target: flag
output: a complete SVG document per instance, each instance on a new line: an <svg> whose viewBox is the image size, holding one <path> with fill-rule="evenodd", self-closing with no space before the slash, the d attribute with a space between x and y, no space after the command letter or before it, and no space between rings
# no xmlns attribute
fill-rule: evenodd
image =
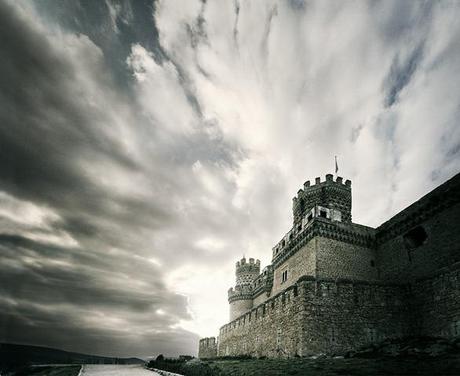
<svg viewBox="0 0 460 376"><path fill-rule="evenodd" d="M338 169L337 156L335 156L335 172L337 175Z"/></svg>

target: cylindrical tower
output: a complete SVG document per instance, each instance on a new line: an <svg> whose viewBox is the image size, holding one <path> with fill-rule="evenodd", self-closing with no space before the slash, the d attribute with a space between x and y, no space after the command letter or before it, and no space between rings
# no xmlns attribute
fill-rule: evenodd
<svg viewBox="0 0 460 376"><path fill-rule="evenodd" d="M254 280L260 273L260 261L250 258L248 263L244 257L236 263L236 269L235 273L236 277L236 283L235 288L230 288L228 292L228 299L230 307L230 322L251 309L253 305L252 294L252 287L251 285Z"/></svg>
<svg viewBox="0 0 460 376"><path fill-rule="evenodd" d="M249 263L247 263L244 257L236 263L235 276L236 274L236 286L242 285L246 285L251 284L256 277L260 274L260 261L258 260L255 261L253 258L249 258Z"/></svg>

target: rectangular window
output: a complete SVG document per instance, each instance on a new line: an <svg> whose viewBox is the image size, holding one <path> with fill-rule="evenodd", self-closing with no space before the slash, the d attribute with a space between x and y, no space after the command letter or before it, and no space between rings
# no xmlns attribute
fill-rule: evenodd
<svg viewBox="0 0 460 376"><path fill-rule="evenodd" d="M283 283L287 281L288 277L288 271L286 270L282 272L282 276L281 281Z"/></svg>

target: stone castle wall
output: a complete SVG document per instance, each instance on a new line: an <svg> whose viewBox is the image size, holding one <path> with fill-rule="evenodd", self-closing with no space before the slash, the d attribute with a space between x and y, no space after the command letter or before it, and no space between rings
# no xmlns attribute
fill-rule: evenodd
<svg viewBox="0 0 460 376"><path fill-rule="evenodd" d="M285 353L293 355L301 351L301 335L298 329L301 325L303 300L299 298L299 292L293 287L288 289L283 293L272 297L262 304L224 326L220 330L218 356L249 354L256 357L264 356L275 357Z"/></svg>
<svg viewBox="0 0 460 376"><path fill-rule="evenodd" d="M354 244L345 243L335 239L330 239L322 237L318 237L314 239L317 241L316 260L317 265L316 270L316 276L322 278L346 278L359 280L376 281L377 279L376 257L374 249Z"/></svg>
<svg viewBox="0 0 460 376"><path fill-rule="evenodd" d="M199 348L198 357L202 359L209 358L215 358L217 355L217 341L215 337L206 337L208 338L204 338L200 339L199 344Z"/></svg>
<svg viewBox="0 0 460 376"><path fill-rule="evenodd" d="M305 275L316 275L316 239L312 239L284 262L279 265L274 271L273 286L273 294L276 294L282 291L288 286L299 279L301 277ZM282 282L281 273L287 269L288 271L288 278L286 282Z"/></svg>
<svg viewBox="0 0 460 376"><path fill-rule="evenodd" d="M460 260L460 232L455 228L460 222L460 204L458 203L448 208L427 206L423 212L419 212L409 207L403 218L398 218L382 230L382 238L377 250L378 265L381 279L405 281L409 278L414 279L425 277L437 270ZM415 229L422 229L426 234L426 238L421 245L411 244L407 239Z"/></svg>
<svg viewBox="0 0 460 376"><path fill-rule="evenodd" d="M317 280L313 277L303 277L296 283L239 318L222 327L220 331L218 356L249 354L253 356L282 357L303 356L320 353L341 353L355 348L357 344L363 344L390 337L399 337L405 334L407 310L403 304L407 292L403 286L388 286L349 281Z"/></svg>
<svg viewBox="0 0 460 376"><path fill-rule="evenodd" d="M259 305L263 303L271 297L266 293L262 293L262 294L256 296L253 300L253 307L257 307Z"/></svg>
<svg viewBox="0 0 460 376"><path fill-rule="evenodd" d="M307 183L294 200L294 227L274 246L272 263L259 275L245 273L243 278L238 279L238 273L242 274L241 263L237 264L237 285L228 291L231 310L231 322L221 328L218 344L211 350L208 342L200 352L207 355L214 352L219 356L248 354L253 356L281 357L302 356L321 353L338 354L388 338L411 336L460 337L460 233L458 226L460 222L460 173L395 216L376 229L352 223L342 211L339 216L335 210L351 210L351 200L348 205L348 191L351 199L351 182L343 185L341 177L334 182L331 175L326 176L326 183L318 180L312 188ZM327 206L316 206L309 211L307 205L319 205Z"/></svg>
<svg viewBox="0 0 460 376"><path fill-rule="evenodd" d="M231 302L230 303L230 321L240 316L244 313L252 309L253 305L253 300L252 298L250 299L241 299Z"/></svg>
<svg viewBox="0 0 460 376"><path fill-rule="evenodd" d="M414 316L412 321L414 334L419 335L439 337L449 337L451 338L460 336L460 262L457 262L442 270L438 275L431 278L421 279L412 284L412 291L413 297L411 305L411 310L419 314Z"/></svg>

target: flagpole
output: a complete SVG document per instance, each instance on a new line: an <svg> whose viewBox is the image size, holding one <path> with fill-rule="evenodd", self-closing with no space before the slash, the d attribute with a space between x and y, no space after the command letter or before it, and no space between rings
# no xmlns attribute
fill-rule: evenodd
<svg viewBox="0 0 460 376"><path fill-rule="evenodd" d="M337 156L335 156L335 175L336 179L338 175L338 169Z"/></svg>

